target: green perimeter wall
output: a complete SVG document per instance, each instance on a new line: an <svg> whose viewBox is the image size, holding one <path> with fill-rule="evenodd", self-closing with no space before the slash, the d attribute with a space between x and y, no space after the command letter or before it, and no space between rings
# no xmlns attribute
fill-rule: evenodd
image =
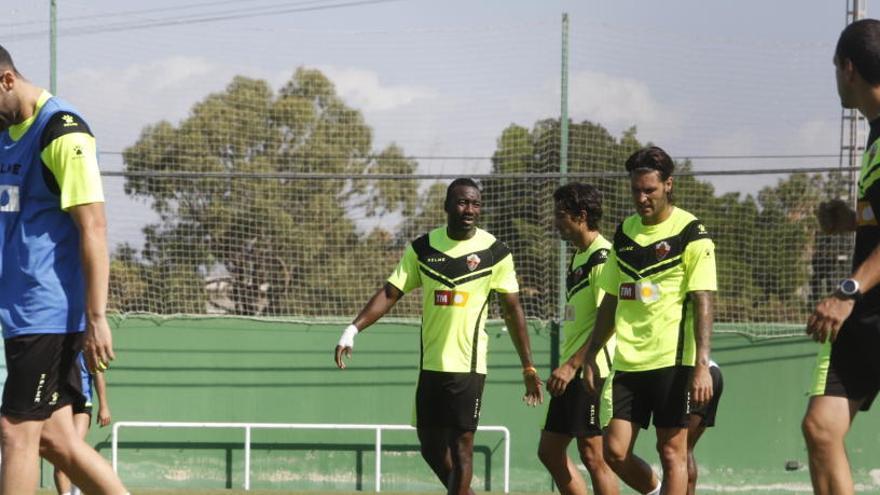
<svg viewBox="0 0 880 495"><path fill-rule="evenodd" d="M419 357L418 326L378 324L359 337L349 368L341 372L332 364L332 352L342 328L337 325L280 324L234 319L175 320L126 319L115 324L116 359L108 376L113 420L409 424ZM807 458L799 427L807 397L817 345L801 337L753 342L735 334L717 334L713 343L713 358L722 365L725 383L717 427L707 433L696 451L701 465L700 492L731 491L750 493L782 489L790 493L809 493ZM252 487L256 489L317 490L373 490L373 432L317 432L273 430L253 433ZM129 487L190 488L243 487L243 432L211 430L128 430L121 435L120 474ZM512 432L511 490L549 492L552 482L534 454L547 406L532 409L523 405L519 363L513 346L500 325L490 325L490 362L481 425L506 425ZM383 491L437 490L439 485L420 457L414 432L385 432ZM859 416L848 439L856 480L863 492L880 492L880 416L874 411ZM502 491L502 445L500 433L478 433L474 488ZM549 335L534 328L531 341L542 378L549 374ZM636 449L658 470L653 431L644 431ZM93 428L88 440L110 458L110 430ZM787 461L797 461L801 469L785 471ZM51 484L51 470L46 466L42 483Z"/></svg>

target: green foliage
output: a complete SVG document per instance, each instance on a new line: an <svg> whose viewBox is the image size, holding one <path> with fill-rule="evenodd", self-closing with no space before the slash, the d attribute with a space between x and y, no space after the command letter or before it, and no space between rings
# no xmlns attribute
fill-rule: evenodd
<svg viewBox="0 0 880 495"><path fill-rule="evenodd" d="M224 91L206 96L179 125L163 121L146 127L136 143L124 151L127 194L147 199L160 221L145 228L145 246L140 253L125 245L118 247L111 265L111 305L117 311L315 317L353 314L393 268L407 242L445 222L445 183L420 184L412 176L418 165L396 143L374 151L371 130L358 110L349 107L337 96L334 86L320 71L300 68L276 94L265 81L236 76ZM848 249L841 241L817 235L814 211L821 198L845 196L847 185L844 176L795 174L752 195L716 194L712 184L690 175L691 163L680 162L673 183L676 204L702 218L716 242L719 283L716 317L719 321L801 322L810 306L842 269L840 254ZM530 129L514 123L501 131L492 160L491 176L483 181L483 227L507 243L515 255L526 315L543 319L555 318L558 312L560 243L553 222L553 192L562 181L545 175L559 172L560 123L555 119L543 119ZM615 137L599 124L587 121L570 124L568 171L597 186L604 194L603 232L610 239L617 224L634 212L623 164L630 153L643 146L634 127ZM396 307L396 315L419 315L420 298L407 297ZM393 231L369 220L387 215L401 220ZM319 180L293 179L289 173L325 175Z"/></svg>
<svg viewBox="0 0 880 495"><path fill-rule="evenodd" d="M712 184L690 175L690 162L680 162L675 165L674 192L676 204L689 211L705 222L716 244L719 287L716 316L719 321L803 321L817 291L812 280L818 271L814 257L820 252L814 248L817 237L814 212L821 199L843 195L845 183L842 176L834 174L826 178L820 175L795 174L761 190L756 198L734 194L716 195ZM515 254L527 314L551 318L558 313L558 236L552 224L552 193L561 182L528 178L517 180L491 178L485 181L486 228L508 243ZM633 127L616 139L600 125L586 121L570 124L568 171L573 174L586 173L589 177L576 179L596 185L603 193L603 233L610 239L618 223L634 212L623 165L630 154L642 146ZM493 174L545 174L559 172L559 125L557 120L541 120L530 130L515 124L502 131L493 159Z"/></svg>
<svg viewBox="0 0 880 495"><path fill-rule="evenodd" d="M211 95L195 105L187 118L176 126L164 121L145 128L137 142L123 153L127 171L145 174L127 176L125 188L128 194L148 198L162 223L145 228L146 242L140 261L128 251L115 260L117 279L131 281L118 289L121 308L138 307L134 299L145 298L154 306L162 300L161 312L191 312L219 311L243 315L319 315L329 307L350 307L352 312L365 295L346 295L337 285L370 264L360 256L351 256L351 248L360 244L378 251L387 250L393 238L380 230L361 238L347 211L360 208L370 217L398 211L408 214L414 209L415 181L353 181L348 178L366 174L411 174L417 165L396 144L376 153L372 151L372 132L359 111L348 107L336 94L333 85L320 71L300 68L276 96L266 82L236 76L223 92ZM152 176L153 172L233 173L242 177L215 176L175 179ZM293 173L335 174L333 179L316 181L292 180L278 174Z"/></svg>

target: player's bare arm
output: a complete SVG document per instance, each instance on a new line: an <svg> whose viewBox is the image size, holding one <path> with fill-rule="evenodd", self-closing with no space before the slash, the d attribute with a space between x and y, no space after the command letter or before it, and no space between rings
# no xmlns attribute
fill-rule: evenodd
<svg viewBox="0 0 880 495"><path fill-rule="evenodd" d="M693 402L698 406L702 406L710 401L713 394L712 379L709 371L710 361L711 337L713 322L713 291L693 291L688 294L694 303L695 313L695 324L696 360L690 391Z"/></svg>
<svg viewBox="0 0 880 495"><path fill-rule="evenodd" d="M524 313L518 297L518 293L499 293L504 318L511 338L521 361L526 392L523 399L528 405L535 406L543 402L542 384L532 360L529 336L527 330Z"/></svg>
<svg viewBox="0 0 880 495"><path fill-rule="evenodd" d="M808 319L806 333L818 342L823 343L827 340L834 341L845 320L849 317L855 304L854 299L844 297L835 293L820 301ZM858 282L861 294L863 294L880 284L880 246L872 251L870 256L860 265L850 278Z"/></svg>
<svg viewBox="0 0 880 495"><path fill-rule="evenodd" d="M834 199L822 203L818 206L817 213L817 218L822 232L826 234L842 234L856 231L857 223L856 212L844 201L840 199Z"/></svg>
<svg viewBox="0 0 880 495"><path fill-rule="evenodd" d="M370 299L349 327L344 331L343 335L335 349L335 362L338 368L343 369L347 368L342 357L351 358L352 353L354 336L376 322L390 310L403 295L402 291L390 283L386 283Z"/></svg>
<svg viewBox="0 0 880 495"><path fill-rule="evenodd" d="M88 367L91 371L100 373L107 369L111 360L115 359L112 343L112 334L106 316L106 311L109 283L109 258L106 237L107 224L103 203L91 203L71 207L69 212L79 231L81 242L80 252L85 282L86 328L83 351Z"/></svg>
<svg viewBox="0 0 880 495"><path fill-rule="evenodd" d="M587 362L594 362L598 353L607 343L613 333L614 327L614 320L616 312L618 299L616 296L606 293L598 309L593 330L590 336L582 347L574 354L572 359L579 359L580 363ZM597 390L595 380L595 375L593 366L583 366L583 379L589 393L596 394Z"/></svg>

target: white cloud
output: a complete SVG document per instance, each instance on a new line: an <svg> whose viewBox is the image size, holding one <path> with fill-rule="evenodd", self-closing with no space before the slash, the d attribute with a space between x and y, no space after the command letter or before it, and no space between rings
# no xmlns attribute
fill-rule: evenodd
<svg viewBox="0 0 880 495"><path fill-rule="evenodd" d="M647 82L628 77L618 77L606 73L590 71L576 71L569 75L569 117L576 122L586 120L601 125L617 136L631 126L637 126L639 140L666 143L681 136L684 110L660 103ZM522 122L531 122L536 119L559 116L561 90L557 80L545 82L541 92L525 96L519 95L511 99L511 105L519 110L516 117Z"/></svg>
<svg viewBox="0 0 880 495"><path fill-rule="evenodd" d="M653 95L647 83L632 78L612 76L604 73L585 71L579 71L570 75L569 98L569 114L576 119L587 119L611 128L624 128L634 125L655 129L661 128L672 131L678 128L680 119L674 110L658 102Z"/></svg>
<svg viewBox="0 0 880 495"><path fill-rule="evenodd" d="M437 94L433 89L422 86L398 85L383 85L377 72L355 68L343 68L331 66L323 66L319 69L332 80L336 87L337 92L347 103L356 108L366 111L387 111L410 104L416 101L435 98Z"/></svg>

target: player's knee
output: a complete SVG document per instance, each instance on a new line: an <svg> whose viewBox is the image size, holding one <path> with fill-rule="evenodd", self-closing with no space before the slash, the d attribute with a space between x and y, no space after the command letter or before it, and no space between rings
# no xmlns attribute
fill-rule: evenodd
<svg viewBox="0 0 880 495"><path fill-rule="evenodd" d="M823 421L811 414L807 414L804 418L801 425L802 432L808 444L818 446L830 444L838 440L837 436L834 429L829 427L826 421Z"/></svg>
<svg viewBox="0 0 880 495"><path fill-rule="evenodd" d="M658 442L656 447L660 458L661 463L665 469L686 463L686 451L684 451L676 445L670 444L670 442Z"/></svg>
<svg viewBox="0 0 880 495"><path fill-rule="evenodd" d="M603 450L603 457L606 463L616 470L619 467L626 463L630 455L629 451L625 445L620 445L610 442L605 442Z"/></svg>
<svg viewBox="0 0 880 495"><path fill-rule="evenodd" d="M580 450L579 454L582 462L589 472L592 473L600 471L606 468L606 466L602 448L587 447Z"/></svg>
<svg viewBox="0 0 880 495"><path fill-rule="evenodd" d="M39 450L40 456L47 459L55 465L62 467L66 466L71 455L72 445L62 437L49 435L51 436L44 436L40 439L39 446Z"/></svg>
<svg viewBox="0 0 880 495"><path fill-rule="evenodd" d="M554 454L543 442L538 445L537 455L542 464L547 467L552 467L554 458Z"/></svg>
<svg viewBox="0 0 880 495"><path fill-rule="evenodd" d="M21 452L34 449L35 445L39 439L33 435L28 430L13 428L7 426L3 428L0 434L0 439L2 439L2 448L5 455L15 455L14 452Z"/></svg>

